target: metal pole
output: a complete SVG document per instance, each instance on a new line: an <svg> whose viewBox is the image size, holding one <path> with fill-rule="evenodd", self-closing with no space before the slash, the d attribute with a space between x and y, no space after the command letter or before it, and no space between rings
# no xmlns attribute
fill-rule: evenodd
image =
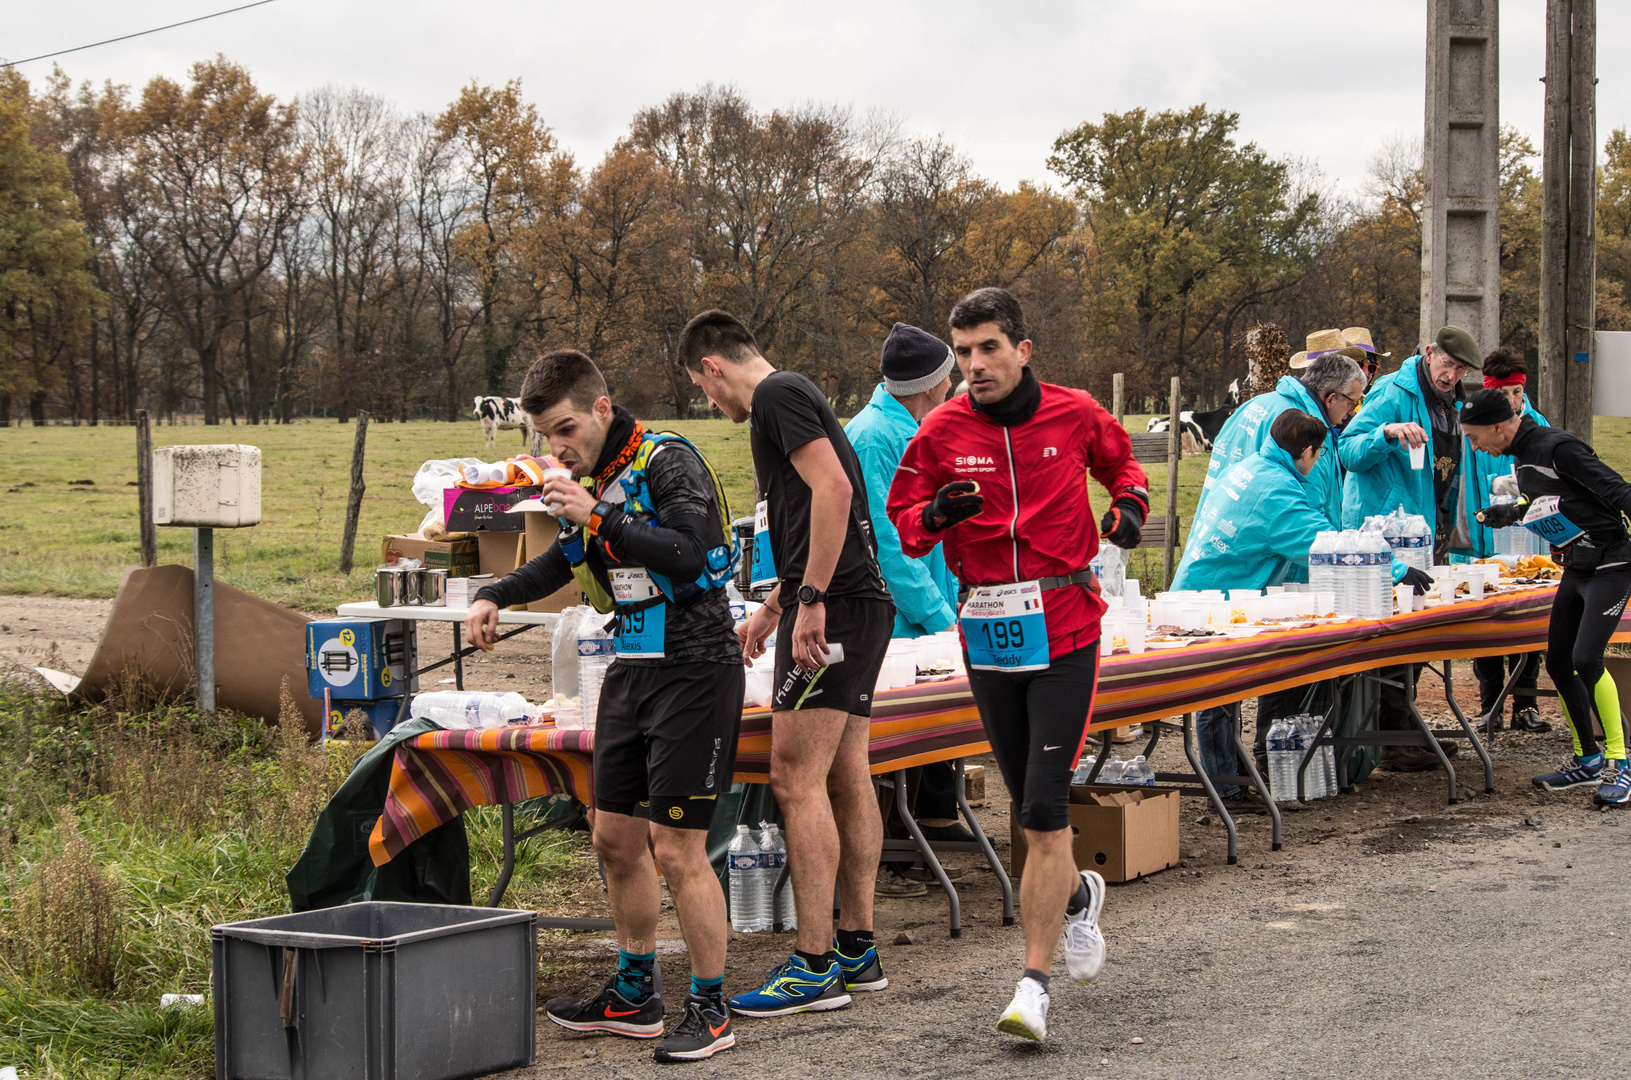
<svg viewBox="0 0 1631 1080"><path fill-rule="evenodd" d="M213 594L213 528L195 528L194 533L194 661L196 676L198 709L205 714L215 711L215 636Z"/></svg>

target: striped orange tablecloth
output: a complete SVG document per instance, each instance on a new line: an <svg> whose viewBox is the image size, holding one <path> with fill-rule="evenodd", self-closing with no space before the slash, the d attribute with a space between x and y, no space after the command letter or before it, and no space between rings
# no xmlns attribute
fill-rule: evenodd
<svg viewBox="0 0 1631 1080"><path fill-rule="evenodd" d="M1389 664L1534 651L1543 648L1555 589L1543 588L1440 607L1378 621L1357 620L1237 639L1198 642L1182 649L1113 656L1103 661L1091 727L1099 730L1148 721ZM562 792L591 803L593 732L538 727L429 733L398 746L386 806L369 842L375 864L387 862L415 839L467 808ZM869 749L871 770L876 774L990 751L966 679L956 679L885 692L875 700ZM744 711L734 779L745 782L766 782L769 770L770 712L763 707ZM1631 616L1626 616L1614 640L1631 640Z"/></svg>

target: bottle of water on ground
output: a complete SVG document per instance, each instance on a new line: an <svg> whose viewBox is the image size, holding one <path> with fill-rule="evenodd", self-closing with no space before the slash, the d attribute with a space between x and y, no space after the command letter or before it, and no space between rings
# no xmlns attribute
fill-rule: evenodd
<svg viewBox="0 0 1631 1080"><path fill-rule="evenodd" d="M760 885L761 876L759 862L760 849L748 825L740 823L727 851L729 883L729 904L732 929L744 933L766 930L768 923L763 907Z"/></svg>
<svg viewBox="0 0 1631 1080"><path fill-rule="evenodd" d="M1096 760L1096 755L1084 754L1080 759L1073 773L1072 785L1087 785L1089 775Z"/></svg>
<svg viewBox="0 0 1631 1080"><path fill-rule="evenodd" d="M1121 775L1120 784L1134 786L1153 786L1156 782L1153 768L1148 764L1144 755L1137 755L1126 763Z"/></svg>
<svg viewBox="0 0 1631 1080"><path fill-rule="evenodd" d="M1266 739L1269 774L1268 778L1271 796L1277 802L1287 801L1286 788L1285 743L1288 720L1281 718L1273 721Z"/></svg>
<svg viewBox="0 0 1631 1080"><path fill-rule="evenodd" d="M1323 753L1324 747L1313 756L1304 775L1305 794L1310 799L1322 799L1330 795L1323 763ZM1299 739L1305 748L1312 745L1324 719L1304 714L1292 719L1297 728ZM1293 768L1292 789L1295 790L1295 764Z"/></svg>
<svg viewBox="0 0 1631 1080"><path fill-rule="evenodd" d="M761 898L761 906L768 928L774 929L775 921L774 893L776 883L786 865L786 844L778 824L761 821L762 830L757 839L760 847L759 859ZM782 889L781 925L783 930L796 929L797 921L791 882Z"/></svg>
<svg viewBox="0 0 1631 1080"><path fill-rule="evenodd" d="M1126 763L1112 752L1100 772L1098 780L1099 784L1118 784L1122 782L1122 776Z"/></svg>
<svg viewBox="0 0 1631 1080"><path fill-rule="evenodd" d="M592 615L581 619L578 632L578 687L583 726L587 729L595 729L598 714L598 701L606 673L615 655L614 640L604 628L600 618Z"/></svg>
<svg viewBox="0 0 1631 1080"><path fill-rule="evenodd" d="M506 693L450 690L416 694L410 705L410 717L428 719L447 730L465 730L498 727L525 719L529 715L530 705L519 693Z"/></svg>

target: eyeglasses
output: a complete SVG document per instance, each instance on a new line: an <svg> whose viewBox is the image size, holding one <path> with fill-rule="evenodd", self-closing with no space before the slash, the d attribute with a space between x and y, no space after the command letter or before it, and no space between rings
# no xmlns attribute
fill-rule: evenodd
<svg viewBox="0 0 1631 1080"><path fill-rule="evenodd" d="M1342 398L1355 408L1358 408L1362 402L1362 398L1355 398L1341 392L1333 392L1332 396L1336 396Z"/></svg>

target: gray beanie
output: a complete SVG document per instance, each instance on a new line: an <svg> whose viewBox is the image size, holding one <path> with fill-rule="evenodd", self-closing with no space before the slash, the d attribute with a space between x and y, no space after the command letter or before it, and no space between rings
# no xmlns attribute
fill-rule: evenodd
<svg viewBox="0 0 1631 1080"><path fill-rule="evenodd" d="M955 363L953 352L941 339L919 328L896 321L882 348L880 364L888 392L895 397L907 397L929 390L946 378Z"/></svg>

